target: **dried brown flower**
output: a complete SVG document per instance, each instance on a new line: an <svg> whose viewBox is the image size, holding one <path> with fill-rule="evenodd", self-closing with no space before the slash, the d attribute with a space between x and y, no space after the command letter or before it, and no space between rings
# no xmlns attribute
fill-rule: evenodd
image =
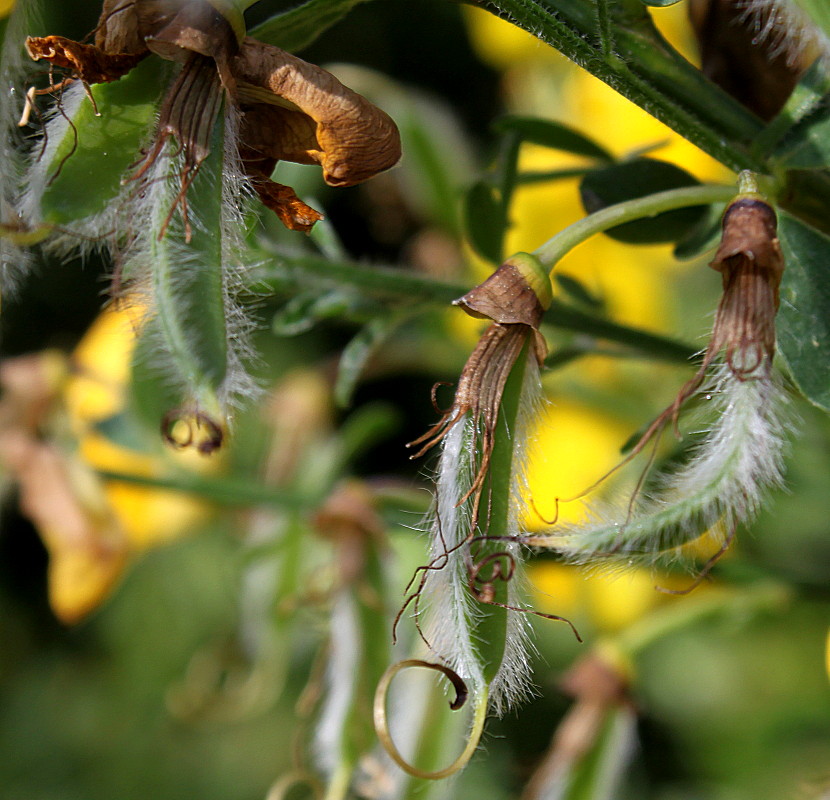
<svg viewBox="0 0 830 800"><path fill-rule="evenodd" d="M727 364L737 376L750 376L760 367L769 368L775 351L775 318L779 303L779 288L784 269L784 261L777 235L777 218L774 210L764 201L751 197L743 197L732 203L724 215L722 240L711 266L723 274L723 295L718 308L711 341L707 353L712 355L723 350Z"/></svg>
<svg viewBox="0 0 830 800"><path fill-rule="evenodd" d="M452 406L432 428L407 446L420 446L413 458L418 457L442 440L456 422L470 412L481 435L478 469L469 492L462 498L462 502L481 490L488 468L494 444L499 409L507 379L531 336L534 355L541 365L547 352L544 339L538 329L544 311L551 303L551 290L546 271L533 256L521 252L508 260L484 282L454 302L473 317L494 320L483 334L462 370Z"/></svg>
<svg viewBox="0 0 830 800"><path fill-rule="evenodd" d="M278 48L244 36L244 21L231 10L221 14L209 0L193 0L183 5L175 0L105 0L92 46L53 36L26 41L31 56L70 71L70 78L49 88L55 90L78 78L86 84L117 80L150 53L185 64L163 100L156 137L134 178L141 178L155 162L170 137L175 137L183 154L181 190L176 202L187 222L186 192L210 149L210 137L224 97L239 108L242 116L238 145L242 166L263 203L276 212L284 224L292 230L308 231L323 216L303 203L290 188L270 181L270 175L279 160L321 165L326 183L339 187L357 184L394 165L400 157L400 137L394 122L384 112L339 82L332 74Z"/></svg>

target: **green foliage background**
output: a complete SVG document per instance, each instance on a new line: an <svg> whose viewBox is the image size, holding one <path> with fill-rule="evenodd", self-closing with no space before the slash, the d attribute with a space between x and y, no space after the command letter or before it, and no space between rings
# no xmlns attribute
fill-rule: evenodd
<svg viewBox="0 0 830 800"><path fill-rule="evenodd" d="M247 667L240 643L240 586L255 556L240 545L241 511L222 508L205 530L145 555L132 569L112 600L91 619L69 630L55 622L45 602L45 556L35 533L8 504L0 531L0 798L33 800L260 799L278 776L291 768L291 748L310 737L310 721L298 719L295 705L325 643L328 607L309 603L297 608L280 654L286 682L278 697L239 717L225 713L222 687L192 714L172 713L195 655L221 666L229 683ZM824 652L830 606L827 489L830 472L830 423L819 408L798 400L799 432L788 461L788 493L780 493L715 574L724 595L681 598L627 635L637 640L633 688L638 710L640 747L616 800L739 800L746 798L820 797L830 783L830 702ZM390 475L405 482L404 500L390 499L383 509L395 558L393 585L402 588L411 569L423 560L420 541L404 526L420 508L417 468L407 463L403 447L432 421L428 387L457 375L468 351L436 309L410 315L404 303L355 280L361 258L392 262L403 259L407 239L416 229L435 228L458 238L462 229L460 197L482 174L495 137L487 128L501 112L496 76L473 55L457 5L435 0L360 4L301 54L309 60L354 62L443 99L456 114L476 173L457 175L458 154L441 140L428 116L406 116L403 136L416 149L410 169L428 184L401 213L395 236L384 232L378 209L359 188L329 195L317 178L298 168L297 180L321 198L340 238L351 283L339 280L308 247L296 255L306 271L276 270L268 278L274 293L260 302L259 371L271 382L295 365L330 362L357 331L395 332L371 374L355 389L350 441L320 469L372 478ZM533 625L540 650L534 676L542 691L517 714L488 724L484 753L453 783L413 787L411 797L517 798L570 702L557 690L557 680L583 651L565 630L540 620ZM97 312L104 264L44 263L2 312L3 356L54 345L69 348ZM814 277L826 272L824 234L788 216L790 281L784 299L802 299L811 312L794 315L784 329L790 359L803 351L809 335L822 333L820 353L808 351L798 381L819 405L830 402L827 374L827 293ZM231 497L240 484L257 485L263 433L257 414L242 415L230 456L232 468L224 488ZM95 25L97 3L54 4L49 31L80 38ZM799 147L773 142L798 168L826 162L825 120L818 117ZM751 140L761 127L734 109L715 122ZM754 166L762 158L748 147L717 148L731 167ZM591 646L601 637L587 611L573 619ZM303 538L321 564L333 556L327 544ZM689 319L678 320L678 331L694 329L701 305L689 303ZM575 329L585 330L586 305L570 302ZM560 3L582 25L585 2ZM556 343L563 348L580 343L564 326ZM700 142L718 139L704 124L690 134ZM467 273L442 276L461 288L472 283ZM422 287L424 308L439 291L427 281ZM640 50L645 77L660 69ZM653 404L646 385L629 402ZM543 3L503 3L537 13ZM678 109L655 100L655 110L669 116ZM221 482L196 489L216 498ZM501 241L478 241L479 249L497 250ZM599 317L600 335L608 332L613 322ZM362 340L350 345L358 365Z"/></svg>

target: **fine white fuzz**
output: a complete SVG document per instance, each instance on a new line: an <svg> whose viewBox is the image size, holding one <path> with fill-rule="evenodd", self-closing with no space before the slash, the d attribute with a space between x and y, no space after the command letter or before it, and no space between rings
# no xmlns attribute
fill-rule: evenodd
<svg viewBox="0 0 830 800"><path fill-rule="evenodd" d="M28 229L35 229L44 224L42 205L44 194L60 168L59 150L67 140L81 134L71 121L76 118L81 105L90 102L81 83L77 82L62 90L60 108L53 106L44 115L44 139L38 138L31 146L23 182L25 186L18 204L19 216ZM85 258L97 251L112 247L128 224L126 209L135 186L128 183L106 208L99 213L67 223L54 230L42 246L46 252L65 258L75 255ZM148 137L152 128L152 121L148 128Z"/></svg>
<svg viewBox="0 0 830 800"><path fill-rule="evenodd" d="M18 205L21 189L26 183L23 177L25 170L24 144L18 124L25 104L25 89L28 75L32 72L32 63L26 54L23 45L26 36L36 24L40 5L39 0L23 0L16 4L9 17L0 53L0 157L0 223L15 229L22 221ZM14 245L8 238L0 237L0 291L11 290L30 265L30 257L26 250Z"/></svg>
<svg viewBox="0 0 830 800"><path fill-rule="evenodd" d="M591 521L583 526L563 529L528 539L533 545L555 548L573 562L584 563L599 557L630 563L639 559L652 560L672 553L708 530L715 535L729 535L736 525L750 520L757 512L769 489L781 487L786 424L782 416L788 399L777 379L761 370L751 379L738 379L727 365L721 363L707 386L699 391L710 399L719 418L684 466L664 477L654 497L645 498L635 509L599 510Z"/></svg>
<svg viewBox="0 0 830 800"><path fill-rule="evenodd" d="M314 749L317 762L322 772L327 776L332 776L343 757L344 739L357 688L356 680L360 670L360 662L364 646L358 621L358 609L350 591L340 591L332 606L328 659L325 681L325 698L315 733Z"/></svg>
<svg viewBox="0 0 830 800"><path fill-rule="evenodd" d="M467 683L472 693L482 690L486 683L482 665L482 654L488 656L501 651L499 668L489 683L490 708L500 715L528 694L530 669L528 654L529 644L527 614L519 610L506 610L506 631L502 642L483 641L477 627L486 614L503 612L479 601L470 590L470 568L479 544L468 542L473 537L489 535L486 511L482 510L475 532L471 532L475 498L467 497L477 473L481 432L471 412L467 412L451 426L444 437L436 477L436 498L430 526L431 543L430 568L426 571L420 597L423 618L422 631L432 650ZM506 536L516 536L523 507L528 423L539 407L541 389L535 357L531 355L527 361L516 428L508 432L513 448L509 517ZM521 609L521 546L513 542L499 541L496 548L511 558L516 569L508 582L507 605ZM500 425L497 435L505 435ZM482 499L483 510L488 502ZM486 552L494 552L491 545Z"/></svg>
<svg viewBox="0 0 830 800"><path fill-rule="evenodd" d="M799 0L744 0L746 22L754 28L756 41L769 43L772 54L786 53L789 61L794 64L802 54L815 52L825 57L830 56L830 35L815 24L805 9L801 7Z"/></svg>
<svg viewBox="0 0 830 800"><path fill-rule="evenodd" d="M242 208L246 190L237 155L237 113L231 109L225 116L225 148L222 171L221 225L215 231L199 216L199 202L188 201L188 218L193 229L209 236L220 243L221 264L206 264L202 253L192 248L186 240L180 209L171 213L179 192L183 155L170 155L175 146L171 142L142 179L142 187L133 186L120 216L129 226L127 248L118 256L123 265L122 278L130 283L131 293L139 297L153 323L151 327L159 339L153 355L166 354L165 358L151 365L163 373L173 387L188 392L199 379L188 363L192 360L186 320L198 318L200 309L193 305L199 301L189 289L192 280L202 271L220 268L224 331L227 339L227 368L217 395L223 405L233 405L256 394L258 388L243 366L251 357L249 335L253 326L236 299L243 285Z"/></svg>

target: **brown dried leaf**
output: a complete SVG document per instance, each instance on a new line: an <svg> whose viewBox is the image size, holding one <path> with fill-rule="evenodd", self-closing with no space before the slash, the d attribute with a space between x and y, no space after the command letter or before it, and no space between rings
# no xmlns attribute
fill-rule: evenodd
<svg viewBox="0 0 830 800"><path fill-rule="evenodd" d="M349 186L367 179L395 164L400 157L400 137L396 126L387 114L342 84L331 73L274 47L246 37L232 67L238 83L240 101L245 112L241 136L247 146L273 159L322 165L325 182L333 186Z"/></svg>

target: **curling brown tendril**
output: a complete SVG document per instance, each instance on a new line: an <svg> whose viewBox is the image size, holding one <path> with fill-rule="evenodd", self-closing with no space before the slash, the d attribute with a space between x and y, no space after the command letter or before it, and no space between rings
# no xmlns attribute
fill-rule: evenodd
<svg viewBox="0 0 830 800"><path fill-rule="evenodd" d="M423 779L436 780L448 777L462 769L469 761L476 749L482 733L486 715L487 701L487 691L482 691L476 698L476 706L473 713L472 726L463 750L451 764L444 768L432 771L421 769L410 763L403 757L394 742L389 728L386 710L387 698L392 681L402 670L410 668L423 668L438 672L448 679L456 692L456 696L450 703L450 709L454 711L462 708L466 703L469 693L466 683L455 671L444 665L417 659L405 659L390 666L383 675L376 689L373 712L375 729L382 745L387 753L399 767L412 776Z"/></svg>
<svg viewBox="0 0 830 800"><path fill-rule="evenodd" d="M574 624L566 618L561 616L499 602L495 600L496 595L495 582L500 581L508 582L513 578L516 568L516 561L514 556L505 550L488 554L478 561L474 561L469 565L468 587L470 592L479 602L503 608L510 611L530 614L547 620L563 622L568 625L578 641L583 641ZM473 542L488 540L492 537L477 537Z"/></svg>
<svg viewBox="0 0 830 800"><path fill-rule="evenodd" d="M210 416L204 412L181 409L174 409L167 412L164 416L161 423L161 434L165 441L176 449L184 449L193 448L202 455L210 455L222 446L224 439L224 428Z"/></svg>

